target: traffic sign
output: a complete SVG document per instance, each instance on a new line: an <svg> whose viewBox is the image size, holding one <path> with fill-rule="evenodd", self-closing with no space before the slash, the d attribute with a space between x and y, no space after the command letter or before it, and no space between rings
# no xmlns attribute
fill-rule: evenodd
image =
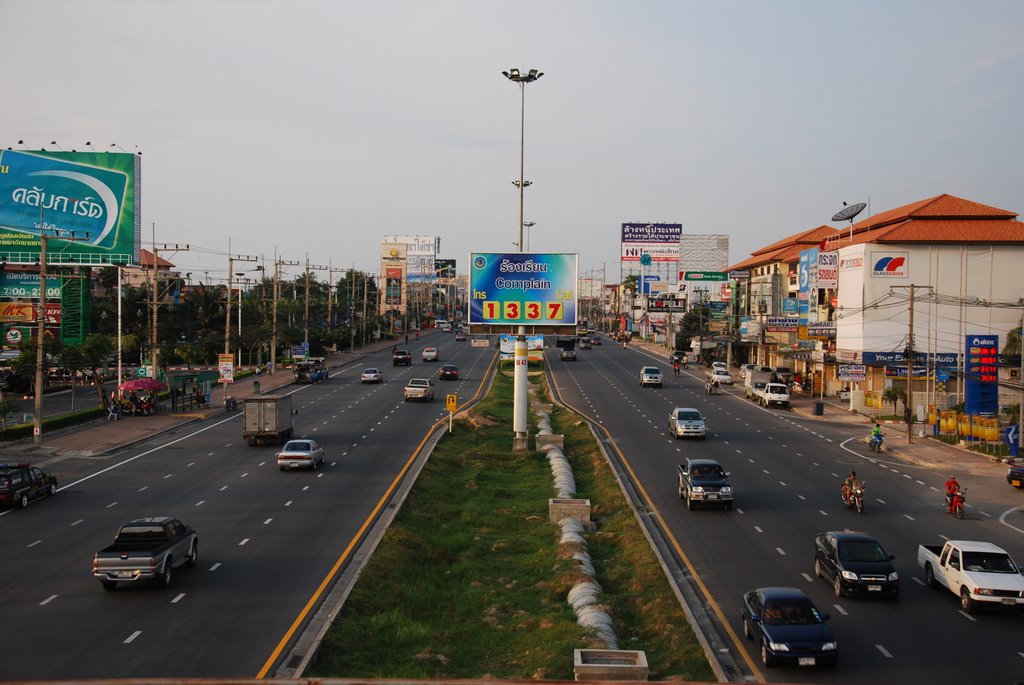
<svg viewBox="0 0 1024 685"><path fill-rule="evenodd" d="M8 343L12 345L16 345L20 343L22 339L22 334L20 330L16 328L10 328L6 333L6 339Z"/></svg>
<svg viewBox="0 0 1024 685"><path fill-rule="evenodd" d="M650 266L652 262L652 258L650 254L646 253L642 253L640 257L640 261L641 265L646 266Z"/></svg>
<svg viewBox="0 0 1024 685"><path fill-rule="evenodd" d="M446 409L450 412L455 412L457 409L457 394L446 394Z"/></svg>

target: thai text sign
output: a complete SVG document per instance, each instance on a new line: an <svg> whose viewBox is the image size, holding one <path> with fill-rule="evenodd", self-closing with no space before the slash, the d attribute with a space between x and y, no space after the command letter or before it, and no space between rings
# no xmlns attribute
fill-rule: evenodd
<svg viewBox="0 0 1024 685"><path fill-rule="evenodd" d="M468 324L575 326L577 313L576 288L578 272L578 255L573 253L470 253L470 296Z"/></svg>
<svg viewBox="0 0 1024 685"><path fill-rule="evenodd" d="M51 237L47 248L55 255L63 255L68 262L139 262L140 195L139 191L140 157L129 153L58 152L1 150L0 155L0 227L0 255L13 264L38 262L41 233Z"/></svg>
<svg viewBox="0 0 1024 685"><path fill-rule="evenodd" d="M999 362L998 335L967 335L965 342L965 410L967 414L995 414L998 410L998 370Z"/></svg>
<svg viewBox="0 0 1024 685"><path fill-rule="evenodd" d="M679 247L682 230L682 224L640 223L622 223L621 228L621 258L623 262L639 262L642 254L649 255L654 262L679 262Z"/></svg>
<svg viewBox="0 0 1024 685"><path fill-rule="evenodd" d="M838 378L841 380L859 382L866 380L866 366L857 364L842 364L838 366Z"/></svg>
<svg viewBox="0 0 1024 685"><path fill-rule="evenodd" d="M234 354L219 354L218 357L219 382L224 383L233 383L234 367Z"/></svg>
<svg viewBox="0 0 1024 685"><path fill-rule="evenodd" d="M838 288L838 251L818 252L817 275L817 288Z"/></svg>
<svg viewBox="0 0 1024 685"><path fill-rule="evenodd" d="M39 274L7 272L0 275L0 297L7 298L24 298L39 299ZM47 298L61 298L61 290L63 286L64 278L49 276L47 280Z"/></svg>

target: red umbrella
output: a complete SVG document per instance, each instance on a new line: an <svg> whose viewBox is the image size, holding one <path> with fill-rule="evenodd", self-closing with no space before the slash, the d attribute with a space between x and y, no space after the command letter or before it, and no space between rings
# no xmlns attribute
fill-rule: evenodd
<svg viewBox="0 0 1024 685"><path fill-rule="evenodd" d="M147 390L158 391L165 389L166 385L162 382L152 378L140 378L124 382L119 386L119 390L124 391L143 391Z"/></svg>

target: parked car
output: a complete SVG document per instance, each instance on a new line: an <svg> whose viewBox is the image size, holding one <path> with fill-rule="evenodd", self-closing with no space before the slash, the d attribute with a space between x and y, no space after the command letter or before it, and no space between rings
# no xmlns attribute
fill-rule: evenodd
<svg viewBox="0 0 1024 685"><path fill-rule="evenodd" d="M720 505L727 511L731 510L733 504L734 496L728 473L715 460L689 458L678 466L677 480L679 497L685 501L688 510L693 510L699 503Z"/></svg>
<svg viewBox="0 0 1024 685"><path fill-rule="evenodd" d="M57 494L57 477L39 467L35 467L28 463L9 463L0 465L0 506L26 508L32 500L45 496L51 496Z"/></svg>
<svg viewBox="0 0 1024 685"><path fill-rule="evenodd" d="M742 615L743 631L746 638L759 644L760 657L763 665L784 664L807 666L823 665L831 667L837 664L839 655L837 641L828 625L829 615L821 613L809 598L798 588L766 587L744 593Z"/></svg>
<svg viewBox="0 0 1024 685"><path fill-rule="evenodd" d="M745 380L750 372L755 371L759 368L757 364L743 364L740 368L740 376L741 380Z"/></svg>
<svg viewBox="0 0 1024 685"><path fill-rule="evenodd" d="M697 437L703 440L706 436L706 421L698 409L689 407L677 407L672 410L669 417L669 434L676 438L687 437Z"/></svg>
<svg viewBox="0 0 1024 685"><path fill-rule="evenodd" d="M1018 489L1024 487L1024 465L1014 465L1008 470L1006 479L1009 484Z"/></svg>
<svg viewBox="0 0 1024 685"><path fill-rule="evenodd" d="M280 471L291 469L308 468L314 471L324 463L324 449L313 439L295 439L287 442L276 456Z"/></svg>
<svg viewBox="0 0 1024 685"><path fill-rule="evenodd" d="M868 534L852 531L833 531L820 534L815 539L815 558L814 565L815 575L833 583L835 597L851 594L880 595L895 598L899 596L899 576L892 563L894 556L887 554L879 542Z"/></svg>
<svg viewBox="0 0 1024 685"><path fill-rule="evenodd" d="M733 385L733 379L731 373L725 369L717 368L712 368L707 375L712 380L717 380L720 385Z"/></svg>
<svg viewBox="0 0 1024 685"><path fill-rule="evenodd" d="M434 361L438 361L439 358L437 349L433 347L428 347L423 349L422 356L422 360L425 362Z"/></svg>
<svg viewBox="0 0 1024 685"><path fill-rule="evenodd" d="M380 369L371 367L364 369L360 377L360 381L364 384L369 383L381 383L383 379L383 375Z"/></svg>
<svg viewBox="0 0 1024 685"><path fill-rule="evenodd" d="M456 365L452 364L443 364L439 370L439 378L443 380L458 380L459 376L459 371Z"/></svg>
<svg viewBox="0 0 1024 685"><path fill-rule="evenodd" d="M773 372L779 381L788 385L793 382L794 374L790 367L786 366L775 366Z"/></svg>
<svg viewBox="0 0 1024 685"><path fill-rule="evenodd" d="M645 366L641 368L639 376L641 386L644 387L649 385L659 387L663 387L663 377L659 368L654 366Z"/></svg>

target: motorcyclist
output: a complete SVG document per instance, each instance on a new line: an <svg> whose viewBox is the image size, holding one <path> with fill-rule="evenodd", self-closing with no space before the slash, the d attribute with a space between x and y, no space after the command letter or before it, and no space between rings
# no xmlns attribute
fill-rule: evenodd
<svg viewBox="0 0 1024 685"><path fill-rule="evenodd" d="M842 489L843 502L849 502L853 491L858 483L858 479L855 470L851 470L849 475L843 482Z"/></svg>
<svg viewBox="0 0 1024 685"><path fill-rule="evenodd" d="M873 427L871 433L870 438L871 442L877 444L881 444L882 440L882 431L880 425L876 422Z"/></svg>
<svg viewBox="0 0 1024 685"><path fill-rule="evenodd" d="M954 475L950 475L945 484L946 488L946 507L947 511L952 511L952 504L954 496L960 489L960 485Z"/></svg>
<svg viewBox="0 0 1024 685"><path fill-rule="evenodd" d="M681 364L678 358L675 358L672 364L675 377L680 374L680 368Z"/></svg>

